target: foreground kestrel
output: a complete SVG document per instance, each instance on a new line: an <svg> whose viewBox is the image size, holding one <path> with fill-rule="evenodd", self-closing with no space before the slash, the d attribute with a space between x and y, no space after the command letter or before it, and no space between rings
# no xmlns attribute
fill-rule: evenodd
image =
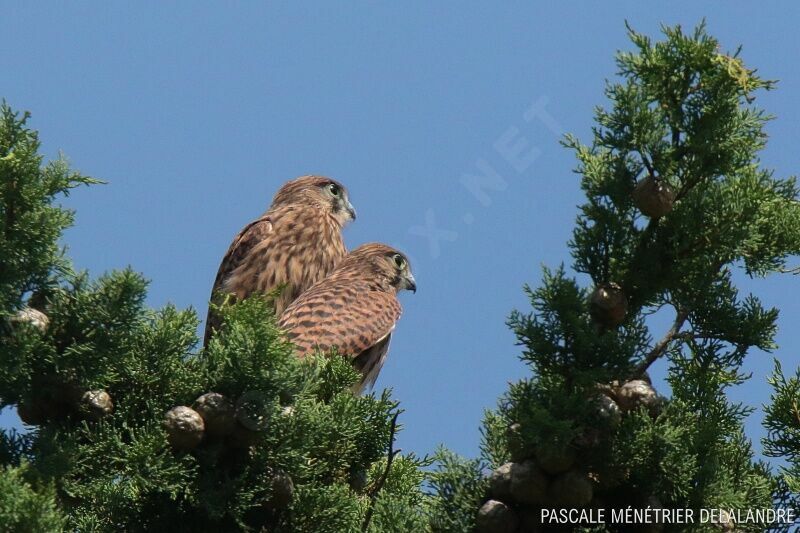
<svg viewBox="0 0 800 533"><path fill-rule="evenodd" d="M356 214L344 186L334 180L319 176L304 176L285 183L277 192L269 209L260 217L244 227L232 242L220 265L212 291L212 301L219 304L226 294L232 294L237 301L256 293L267 293L280 286L284 287L275 300L276 316L280 316L283 310L305 290L327 275L347 253L341 234L342 227L356 218ZM219 327L219 318L210 307L206 323L204 345L207 345L213 332Z"/></svg>
<svg viewBox="0 0 800 533"><path fill-rule="evenodd" d="M301 356L317 350L326 351L336 348L338 353L351 357L356 368L363 376L358 388L359 393L366 385L373 386L386 359L391 335L402 311L397 295L398 291L408 289L416 292L416 284L407 259L404 254L384 244L373 243L360 246L345 257L329 276L317 283L305 292L288 307L280 318L279 325L283 328Z"/></svg>

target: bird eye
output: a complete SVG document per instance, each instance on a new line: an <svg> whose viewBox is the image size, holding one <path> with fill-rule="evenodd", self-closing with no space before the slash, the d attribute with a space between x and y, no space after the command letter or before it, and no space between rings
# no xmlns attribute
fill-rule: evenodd
<svg viewBox="0 0 800 533"><path fill-rule="evenodd" d="M331 183L328 187L328 188L330 192L333 196L337 197L339 196L341 192L341 188L336 184Z"/></svg>
<svg viewBox="0 0 800 533"><path fill-rule="evenodd" d="M405 259L399 254L395 254L393 258L394 262L397 267L397 268L401 269L404 267L405 263Z"/></svg>

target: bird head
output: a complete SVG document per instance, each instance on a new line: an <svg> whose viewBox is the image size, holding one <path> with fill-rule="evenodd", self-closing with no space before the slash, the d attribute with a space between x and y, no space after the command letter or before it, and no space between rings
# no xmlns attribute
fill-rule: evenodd
<svg viewBox="0 0 800 533"><path fill-rule="evenodd" d="M416 281L412 273L409 261L403 253L388 245L377 243L368 243L360 246L352 251L339 267L347 271L351 265L360 269L366 268L382 280L382 284L386 290L393 290L397 292L404 290L409 290L416 292Z"/></svg>
<svg viewBox="0 0 800 533"><path fill-rule="evenodd" d="M409 290L415 293L417 288L415 279L411 271L410 263L405 255L400 252L395 252L390 256L391 266L394 270L394 277L391 284L399 291L402 290Z"/></svg>
<svg viewBox="0 0 800 533"><path fill-rule="evenodd" d="M356 211L349 199L348 191L342 184L335 180L322 176L309 175L300 177L290 181L283 185L276 194L272 203L272 207L287 205L309 205L319 209L329 214L342 226L356 218Z"/></svg>

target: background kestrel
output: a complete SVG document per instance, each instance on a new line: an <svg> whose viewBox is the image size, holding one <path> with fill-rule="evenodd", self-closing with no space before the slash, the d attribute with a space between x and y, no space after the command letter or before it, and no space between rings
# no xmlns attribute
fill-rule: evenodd
<svg viewBox="0 0 800 533"><path fill-rule="evenodd" d="M373 386L386 358L392 332L403 311L397 297L398 291L405 289L416 291L416 284L407 259L404 254L384 244L373 243L360 246L345 257L331 274L306 291L285 310L279 322L301 356L316 350L326 351L336 348L340 354L351 357L355 366L363 375L358 387L359 393L366 385Z"/></svg>
<svg viewBox="0 0 800 533"><path fill-rule="evenodd" d="M220 265L212 290L211 301L218 304L230 293L238 301L255 293L267 293L280 286L284 287L275 300L276 315L280 316L283 310L304 291L328 274L347 253L341 234L342 227L357 216L343 184L329 178L320 176L304 176L285 183L277 192L270 207L262 216L245 226L234 239ZM204 340L206 346L212 334L219 326L219 318L210 306L207 318Z"/></svg>

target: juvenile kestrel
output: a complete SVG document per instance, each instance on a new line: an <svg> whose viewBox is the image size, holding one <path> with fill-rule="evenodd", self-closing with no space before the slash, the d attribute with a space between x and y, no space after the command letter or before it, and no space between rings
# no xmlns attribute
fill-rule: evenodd
<svg viewBox="0 0 800 533"><path fill-rule="evenodd" d="M225 295L232 294L237 301L256 293L267 293L281 285L285 288L276 298L275 304L277 316L305 290L328 274L347 253L341 235L342 226L355 219L356 214L344 186L335 180L319 176L303 176L286 183L278 190L269 209L260 217L244 227L234 239L220 265L212 291L212 301L219 303ZM212 334L219 326L219 318L210 307L206 323L204 345L207 345Z"/></svg>
<svg viewBox="0 0 800 533"><path fill-rule="evenodd" d="M345 257L329 276L315 284L286 308L278 323L287 333L288 338L294 343L300 356L316 350L327 351L336 348L340 354L351 357L355 366L363 375L358 387L359 393L366 385L373 386L386 358L391 335L402 311L397 295L398 291L405 289L416 291L416 284L407 259L404 254L384 244L373 243L360 246Z"/></svg>

